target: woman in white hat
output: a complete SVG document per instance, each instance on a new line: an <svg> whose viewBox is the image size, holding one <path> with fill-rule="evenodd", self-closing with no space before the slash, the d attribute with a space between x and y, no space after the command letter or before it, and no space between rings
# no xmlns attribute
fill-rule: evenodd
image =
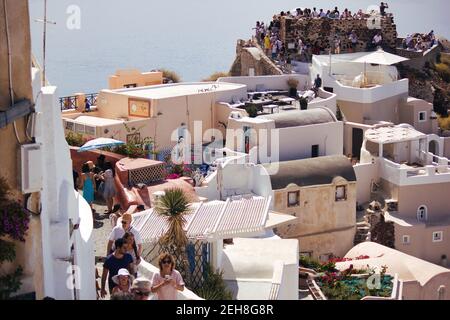
<svg viewBox="0 0 450 320"><path fill-rule="evenodd" d="M119 268L118 274L112 277L112 280L116 285L113 289L111 293L113 294L119 292L131 292L131 284L133 283L134 277L134 276L130 274L128 270L124 268L120 269Z"/></svg>

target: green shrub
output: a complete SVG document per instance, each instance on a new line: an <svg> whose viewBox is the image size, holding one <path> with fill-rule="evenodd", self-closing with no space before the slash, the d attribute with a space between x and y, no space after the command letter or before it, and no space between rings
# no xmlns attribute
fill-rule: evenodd
<svg viewBox="0 0 450 320"><path fill-rule="evenodd" d="M5 261L13 262L16 256L14 243L9 241L5 241L0 239L0 263L1 263Z"/></svg>
<svg viewBox="0 0 450 320"><path fill-rule="evenodd" d="M250 105L246 105L245 108L246 112L248 113L249 117L253 118L257 117L258 110L256 106L252 104L248 104Z"/></svg>
<svg viewBox="0 0 450 320"><path fill-rule="evenodd" d="M69 146L81 147L84 144L83 135L79 133L69 132L66 136L66 140Z"/></svg>
<svg viewBox="0 0 450 320"><path fill-rule="evenodd" d="M162 68L160 71L163 72L163 78L165 78L169 80L169 81L173 83L177 83L181 82L181 79L179 75L175 72L174 71Z"/></svg>
<svg viewBox="0 0 450 320"><path fill-rule="evenodd" d="M12 294L20 289L21 285L21 281L20 280L23 274L23 269L20 267L18 267L13 274L4 275L0 276L0 300L7 300L11 297L11 293Z"/></svg>
<svg viewBox="0 0 450 320"><path fill-rule="evenodd" d="M210 81L214 82L218 80L218 79L222 77L227 77L231 75L227 72L216 72L212 74L207 78L203 79L203 81Z"/></svg>
<svg viewBox="0 0 450 320"><path fill-rule="evenodd" d="M440 76L445 82L450 83L450 64L444 63L440 63L435 65L436 70Z"/></svg>
<svg viewBox="0 0 450 320"><path fill-rule="evenodd" d="M206 300L232 300L232 294L227 288L225 283L223 279L223 271L214 271L210 265L207 265L205 272L205 279L202 285L198 289L194 290L195 293Z"/></svg>

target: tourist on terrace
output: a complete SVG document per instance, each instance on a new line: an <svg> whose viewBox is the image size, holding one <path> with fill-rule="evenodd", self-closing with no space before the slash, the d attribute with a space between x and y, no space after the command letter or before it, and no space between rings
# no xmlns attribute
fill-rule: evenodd
<svg viewBox="0 0 450 320"><path fill-rule="evenodd" d="M82 189L83 198L87 201L92 210L93 209L92 205L94 200L94 184L95 176L88 163L87 162L83 164L80 185L80 189Z"/></svg>
<svg viewBox="0 0 450 320"><path fill-rule="evenodd" d="M178 271L174 269L175 265L175 261L172 255L166 253L162 253L159 258L159 272L153 274L152 285L151 291L156 294L159 300L177 300L177 291L184 291L184 283L181 275Z"/></svg>
<svg viewBox="0 0 450 320"><path fill-rule="evenodd" d="M318 92L319 90L322 86L322 79L321 79L319 74L317 74L317 76L315 80L314 81L314 86L313 86L312 90L314 93L316 98L317 96L318 98Z"/></svg>
<svg viewBox="0 0 450 320"><path fill-rule="evenodd" d="M355 19L360 19L364 18L364 14L362 9L359 9L358 11L354 16Z"/></svg>
<svg viewBox="0 0 450 320"><path fill-rule="evenodd" d="M352 30L352 31L349 36L349 39L351 43L351 52L356 52L358 42L358 38L356 34L355 30Z"/></svg>
<svg viewBox="0 0 450 320"><path fill-rule="evenodd" d="M151 284L150 280L144 277L139 277L134 280L131 288L131 292L132 292L134 296L134 300L150 300L149 297L151 294L151 288L152 284Z"/></svg>
<svg viewBox="0 0 450 320"><path fill-rule="evenodd" d="M266 34L264 38L264 47L266 55L269 56L270 52L271 45L270 40L270 38L268 34Z"/></svg>
<svg viewBox="0 0 450 320"><path fill-rule="evenodd" d="M335 7L334 11L331 13L333 14L335 19L339 19L340 15L340 10L339 12L338 7Z"/></svg>
<svg viewBox="0 0 450 320"><path fill-rule="evenodd" d="M129 270L132 266L133 260L131 255L126 252L127 248L124 240L121 238L115 241L115 250L113 254L108 255L104 263L101 281L101 296L103 299L106 295L105 284L106 286L106 280L108 277L108 283L109 291L111 294L115 285L112 279L115 275L117 275L120 269L124 268Z"/></svg>
<svg viewBox="0 0 450 320"><path fill-rule="evenodd" d="M318 13L316 8L314 6L312 13L311 13L313 18L318 18L319 17L319 13Z"/></svg>
<svg viewBox="0 0 450 320"><path fill-rule="evenodd" d="M129 232L126 232L123 237L126 243L127 249L127 253L128 253L133 257L133 261L135 268L135 270L131 270L131 272L136 278L137 276L137 268L141 261L141 260L134 237L133 233Z"/></svg>
<svg viewBox="0 0 450 320"><path fill-rule="evenodd" d="M382 40L383 40L382 36L380 32L378 32L373 38L372 42L373 46L374 50L375 49L381 46L382 44Z"/></svg>
<svg viewBox="0 0 450 320"><path fill-rule="evenodd" d="M88 99L86 97L85 100L85 112L90 112L90 107L91 107Z"/></svg>
<svg viewBox="0 0 450 320"><path fill-rule="evenodd" d="M339 37L337 36L335 36L334 43L334 53L336 54L340 54L341 46L341 41Z"/></svg>
<svg viewBox="0 0 450 320"><path fill-rule="evenodd" d="M125 232L129 232L133 233L136 244L138 250L138 256L140 257L142 253L142 242L141 237L139 231L131 226L132 219L132 215L129 213L124 213L122 216L121 226L115 226L112 230L109 236L109 240L107 246L107 255L111 253L113 249L114 251L113 245L117 239L123 238Z"/></svg>
<svg viewBox="0 0 450 320"><path fill-rule="evenodd" d="M388 4L383 2L381 2L380 7L380 14L383 16L387 15L386 14L385 9L389 8Z"/></svg>
<svg viewBox="0 0 450 320"><path fill-rule="evenodd" d="M112 294L118 293L121 292L127 293L131 293L131 285L133 282L135 278L126 268L121 268L123 269L119 269L118 274L112 277L112 281L117 285L112 289Z"/></svg>

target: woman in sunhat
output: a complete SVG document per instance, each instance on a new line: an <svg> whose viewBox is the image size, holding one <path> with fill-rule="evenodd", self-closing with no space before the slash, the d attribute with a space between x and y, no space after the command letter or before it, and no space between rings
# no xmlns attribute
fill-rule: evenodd
<svg viewBox="0 0 450 320"><path fill-rule="evenodd" d="M130 274L128 270L124 268L120 269L119 268L118 274L112 277L112 281L117 285L112 289L112 294L119 292L131 292L131 284L132 284L134 280L134 276Z"/></svg>

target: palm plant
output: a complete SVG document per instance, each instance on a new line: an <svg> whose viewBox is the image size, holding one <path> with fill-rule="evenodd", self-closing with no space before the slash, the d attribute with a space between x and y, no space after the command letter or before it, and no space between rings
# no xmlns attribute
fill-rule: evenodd
<svg viewBox="0 0 450 320"><path fill-rule="evenodd" d="M189 212L189 201L181 188L174 188L165 190L165 195L158 199L155 205L155 209L156 213L167 218L169 227L166 233L161 237L160 242L161 246L168 252L175 255L178 269L185 272L184 277L188 277L187 283L189 278L188 274L189 270L186 252L186 247L188 243L188 239L184 227L186 223L185 215Z"/></svg>
<svg viewBox="0 0 450 320"><path fill-rule="evenodd" d="M160 215L167 217L169 225L169 228L165 234L161 237L161 243L167 246L173 246L180 250L186 246L188 241L184 228L186 221L185 215L189 209L189 202L182 189L178 188L174 188L165 190L165 195L159 198L155 205L155 211Z"/></svg>

